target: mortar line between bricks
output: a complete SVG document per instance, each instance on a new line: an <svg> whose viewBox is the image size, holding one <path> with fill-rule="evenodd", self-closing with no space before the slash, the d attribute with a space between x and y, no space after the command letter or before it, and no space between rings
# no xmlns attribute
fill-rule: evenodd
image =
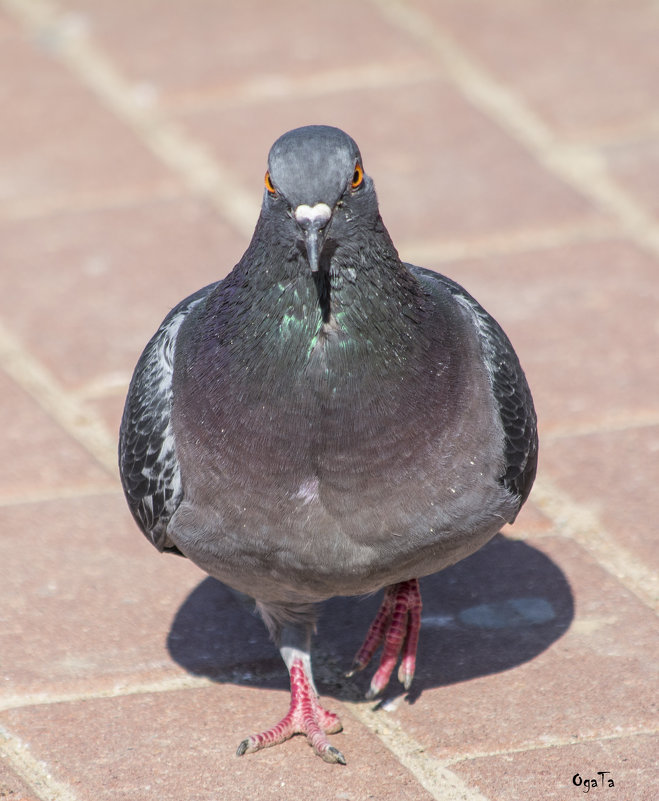
<svg viewBox="0 0 659 801"><path fill-rule="evenodd" d="M577 738L557 738L548 740L541 743L531 743L520 746L490 751L481 751L469 752L451 756L441 761L443 765L452 766L471 760L484 759L528 752L546 750L554 748L574 746L584 744L610 741L643 736L655 736L659 730L650 728L644 728L619 732L613 732L581 736Z"/></svg>
<svg viewBox="0 0 659 801"><path fill-rule="evenodd" d="M63 692L33 693L6 695L0 699L0 713L13 709L57 704L82 702L110 698L114 698L151 693L163 693L214 686L215 682L211 679L192 675L179 675L149 682L131 681L108 688L83 690L75 692ZM231 680L227 675L226 680Z"/></svg>
<svg viewBox="0 0 659 801"><path fill-rule="evenodd" d="M97 417L74 400L61 386L52 375L10 332L0 320L0 366L10 378L34 399L49 416L90 453L101 466L114 478L118 475L116 442L101 419Z"/></svg>
<svg viewBox="0 0 659 801"><path fill-rule="evenodd" d="M194 143L187 139L181 140L162 122L135 106L130 87L86 37L68 38L62 34L61 53L70 67L80 79L86 82L126 122L153 143L153 131L159 127L164 135L160 141L169 155L177 150L183 152ZM570 241L604 238L612 234L611 227L599 222L536 232L521 232L496 237L479 242L447 243L436 248L431 244L419 243L408 248L414 258L433 250L440 260L475 257L487 253L555 246ZM29 27L39 30L67 27L62 23L62 16L54 5L46 0L29 0L20 3L15 0L1 0L4 4ZM187 153L191 158L177 159L168 165L179 172L189 172L188 168L194 163L201 173L203 165L215 161L207 154L200 152ZM220 170L210 169L202 186L196 185L196 189L217 198L218 181L207 176L214 176L223 187L225 182ZM101 448L101 461L105 466L112 465L112 473L116 472L113 442L111 448L106 434L106 446ZM394 12L400 28L400 5L386 0L375 0L377 6ZM414 35L426 37L433 27L424 23L422 32L418 30L418 15L412 15ZM241 213L237 226L245 235L250 235L252 222ZM91 450L98 459L99 451L97 437L92 437ZM75 436L85 443L90 439L76 426ZM432 33L434 42L438 34ZM160 149L160 155L167 155Z"/></svg>
<svg viewBox="0 0 659 801"><path fill-rule="evenodd" d="M0 724L0 754L3 754L10 766L30 787L33 792L37 794L42 801L77 801L78 796L74 792L71 787L53 778L47 765L35 758L31 753L27 744Z"/></svg>
<svg viewBox="0 0 659 801"><path fill-rule="evenodd" d="M580 141L588 142L589 146L602 148L633 143L655 136L659 133L659 114L655 111L649 111L645 113L639 112L616 122L609 121L603 126L595 125L588 128L581 128L576 132L570 135Z"/></svg>
<svg viewBox="0 0 659 801"><path fill-rule="evenodd" d="M168 203L189 198L190 194L184 186L168 188L151 187L142 189L118 190L106 190L95 192L79 192L71 194L62 193L41 199L6 201L0 203L0 221L19 222L54 216L59 214L82 213L99 210L124 210L148 204Z"/></svg>
<svg viewBox="0 0 659 801"><path fill-rule="evenodd" d="M370 89L384 89L433 82L444 78L440 70L429 70L427 64L400 65L382 61L359 65L353 65L347 68L321 69L306 75L262 74L227 89L190 90L163 98L160 106L163 110L178 113L192 113L205 110L212 106L213 111L242 108L265 101L295 100Z"/></svg>
<svg viewBox="0 0 659 801"><path fill-rule="evenodd" d="M576 542L596 559L599 565L630 591L645 605L654 611L658 612L658 591L659 579L654 570L647 566L623 546L619 545L600 522L596 514L585 505L575 501L548 479L539 475L534 485L531 498L538 508L547 516L557 529L557 533Z"/></svg>
<svg viewBox="0 0 659 801"><path fill-rule="evenodd" d="M84 30L73 30L67 24L67 15L49 0L0 0L8 12L25 27L38 35L47 35L55 52L79 81L90 89L106 108L133 131L139 139L195 192L205 197L238 232L247 237L251 237L253 225L254 195L246 191L231 170L211 155L205 147L180 129L175 123L157 110L139 104L129 83Z"/></svg>
<svg viewBox="0 0 659 801"><path fill-rule="evenodd" d="M655 256L659 255L659 224L645 208L611 178L598 152L584 145L571 145L559 139L544 122L514 91L498 80L447 33L439 28L430 17L402 0L371 0L381 13L400 30L407 33L426 45L440 58L449 79L469 102L496 123L535 157L540 164L616 219L622 231L637 245Z"/></svg>
<svg viewBox="0 0 659 801"><path fill-rule="evenodd" d="M541 119L513 92L494 78L448 35L439 29L429 17L401 0L371 0L381 13L395 25L432 49L441 60L454 84L464 97L516 140L548 170L560 178L616 219L623 235L656 258L659 254L659 225L637 200L625 193L610 177L597 152L584 147L574 148L559 141ZM627 551L616 544L590 511L540 477L535 483L532 498L555 524L589 551L604 569L619 580L645 604L656 610L656 576Z"/></svg>
<svg viewBox="0 0 659 801"><path fill-rule="evenodd" d="M0 0L25 25L37 32L49 32L52 38L59 30L57 53L79 80L90 88L106 107L110 108L143 142L157 156L196 193L205 197L236 230L249 239L252 234L256 195L246 190L236 176L198 141L184 133L167 115L167 109L146 108L137 103L130 83L123 78L112 63L82 30L74 34L67 33L66 18L50 0ZM464 252L463 258L489 255L488 245L468 244L464 246L451 242L439 246L439 259L452 259ZM600 222L592 225L584 224L584 235L587 239L604 237L613 230ZM493 252L508 252L502 242L512 237L511 249L516 251L520 243L515 244L516 231L492 240ZM534 249L534 234L521 232L522 249ZM412 254L434 252L436 246L420 243L411 248ZM549 247L547 232L540 231L537 247ZM562 244L563 238L559 232L554 244Z"/></svg>
<svg viewBox="0 0 659 801"><path fill-rule="evenodd" d="M449 262L484 259L488 257L532 252L563 247L567 245L579 245L610 240L620 240L620 234L616 227L609 222L597 220L540 228L510 229L487 235L474 237L464 236L457 239L428 240L418 239L400 242L397 247L403 259L414 263L433 262Z"/></svg>
<svg viewBox="0 0 659 801"><path fill-rule="evenodd" d="M543 430L542 438L544 442L552 442L570 438L590 436L601 434L618 433L646 428L651 428L659 426L659 410L649 410L640 411L633 410L599 418L588 422L571 424L550 426Z"/></svg>
<svg viewBox="0 0 659 801"><path fill-rule="evenodd" d="M4 508L44 503L52 501L115 495L119 496L121 492L118 482L108 482L108 484L66 485L59 487L29 491L17 491L13 493L0 493L0 508Z"/></svg>
<svg viewBox="0 0 659 801"><path fill-rule="evenodd" d="M167 116L167 103L161 110L145 108L137 103L130 83L124 79L110 61L83 31L67 33L66 18L50 0L0 0L25 25L37 32L60 32L57 52L75 75L141 139L146 146L197 194L205 197L238 232L248 238L252 236L254 208L258 201L256 194L247 191L229 169L207 151L203 145L181 131ZM412 260L437 259L441 261L480 257L488 255L553 247L572 242L599 240L616 234L614 228L600 221L552 230L508 232L478 241L431 243L416 242L407 246ZM231 187L231 193L226 192L227 185Z"/></svg>
<svg viewBox="0 0 659 801"><path fill-rule="evenodd" d="M385 719L378 713L356 702L343 702L353 717L378 737L385 746L416 779L422 787L438 801L488 801L487 797L468 785L455 773L448 768L445 763L427 753L423 746L406 732L396 719Z"/></svg>
<svg viewBox="0 0 659 801"><path fill-rule="evenodd" d="M654 255L659 254L659 228L643 208L612 181L592 150L570 148L553 141L547 128L507 90L481 71L454 45L432 28L424 29L428 21L422 18L421 30L415 30L441 54L450 74L466 96L530 149L541 163L614 216L627 236ZM196 191L206 196L236 229L247 236L252 234L252 200L229 170L171 122L154 111L141 109L134 103L130 87L97 48L85 37L64 37L60 38L59 54L81 81L93 89L106 105L138 134L149 147ZM92 445L94 455L107 467L108 453L112 453L112 473L117 472L114 463L114 444L109 449L105 430L101 434L90 421L81 427L75 423L75 412L82 412L33 359L25 371L18 370L10 347L8 360L5 335L0 337L4 368L32 394L47 389L45 406L78 439ZM485 800L481 794L466 786L459 777L423 753L419 744L401 730L391 734L375 721L369 722L368 713L362 710L355 716L371 729L435 798ZM5 7L35 31L61 22L61 16L51 4L35 0L3 0ZM598 541L595 552L613 574L618 576L619 561L611 558L611 550L621 549L606 538L600 526L594 526ZM564 496L543 482L541 505L552 510L550 517L555 520L565 519ZM623 552L627 578L636 587L635 594L644 599L648 575ZM571 500L568 505L569 533L588 549L592 550L572 524L585 510ZM401 8L399 3L375 0L382 9ZM230 204L224 199L227 185L232 187ZM66 801L74 795L48 796ZM407 16L417 14L406 9Z"/></svg>

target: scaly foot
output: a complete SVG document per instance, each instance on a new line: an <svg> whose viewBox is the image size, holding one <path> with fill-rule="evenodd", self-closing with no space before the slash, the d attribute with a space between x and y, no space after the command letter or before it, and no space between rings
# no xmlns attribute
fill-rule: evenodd
<svg viewBox="0 0 659 801"><path fill-rule="evenodd" d="M241 742L236 752L238 756L278 744L297 734L304 734L315 753L328 763L346 764L343 754L336 748L330 744L326 736L341 731L342 725L337 715L324 709L320 704L316 693L304 669L302 661L297 658L290 667L291 701L288 713L281 721L269 730L250 736Z"/></svg>
<svg viewBox="0 0 659 801"><path fill-rule="evenodd" d="M366 666L379 646L384 641L380 665L373 678L366 696L369 700L376 697L388 684L399 655L402 650L402 657L397 677L407 691L410 687L415 670L417 645L420 627L422 605L418 579L412 579L386 588L381 606L367 634L363 644L355 657L352 670L346 675L352 675Z"/></svg>

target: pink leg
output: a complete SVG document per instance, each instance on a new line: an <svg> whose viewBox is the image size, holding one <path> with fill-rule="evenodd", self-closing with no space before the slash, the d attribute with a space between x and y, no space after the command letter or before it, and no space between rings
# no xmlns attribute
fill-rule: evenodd
<svg viewBox="0 0 659 801"><path fill-rule="evenodd" d="M315 753L327 762L345 764L345 758L339 750L329 744L326 735L341 731L342 725L337 715L324 709L320 704L316 693L305 671L302 660L296 659L290 667L291 701L288 713L281 721L269 730L250 736L241 742L237 750L238 756L278 744L297 734L305 734Z"/></svg>
<svg viewBox="0 0 659 801"><path fill-rule="evenodd" d="M384 643L379 667L372 679L367 698L373 698L381 692L388 683L401 651L402 655L398 676L405 689L409 689L415 672L416 655L421 619L422 602L417 578L387 587L381 606L354 661L353 669L348 675L363 669L369 662L380 644Z"/></svg>

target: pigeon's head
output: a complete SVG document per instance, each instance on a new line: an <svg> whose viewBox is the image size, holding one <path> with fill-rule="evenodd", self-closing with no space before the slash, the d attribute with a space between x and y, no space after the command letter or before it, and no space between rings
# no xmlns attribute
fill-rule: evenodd
<svg viewBox="0 0 659 801"><path fill-rule="evenodd" d="M372 182L364 173L359 149L353 139L338 128L317 125L298 128L284 134L275 142L270 151L265 181L264 209L271 213L283 215L292 220L294 235L299 242L304 244L311 271L317 273L321 254L331 227L335 230L351 221L377 216L377 204Z"/></svg>

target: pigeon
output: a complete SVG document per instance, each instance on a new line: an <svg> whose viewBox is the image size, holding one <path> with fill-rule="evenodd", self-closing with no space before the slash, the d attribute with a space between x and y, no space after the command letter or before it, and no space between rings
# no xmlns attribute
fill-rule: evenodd
<svg viewBox="0 0 659 801"><path fill-rule="evenodd" d="M532 396L516 353L500 326L463 287L436 272L402 262L381 218L374 188L354 139L336 127L313 125L289 131L276 140L269 153L261 211L248 250L227 277L188 296L168 314L139 359L128 392L120 431L119 460L123 489L137 525L159 551L183 555L220 582L252 598L282 656L290 677L290 710L275 726L241 740L237 755L254 752L301 733L325 762L346 764L344 756L327 737L343 728L338 715L322 707L313 678L310 651L318 604L333 597L366 595L384 588L383 602L348 675L367 666L380 646L382 654L366 697L375 698L387 685L399 661L398 680L409 690L414 674L421 621L420 577L434 574L475 552L516 516L531 490L537 466L537 425Z"/></svg>

